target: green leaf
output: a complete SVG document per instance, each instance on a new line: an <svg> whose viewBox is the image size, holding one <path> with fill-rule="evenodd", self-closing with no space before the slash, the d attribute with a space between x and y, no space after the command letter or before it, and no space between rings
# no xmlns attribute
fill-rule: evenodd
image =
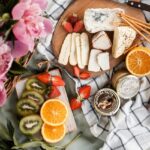
<svg viewBox="0 0 150 150"><path fill-rule="evenodd" d="M7 121L7 126L10 137L13 139L14 133L14 128L12 124L8 119Z"/></svg>
<svg viewBox="0 0 150 150"><path fill-rule="evenodd" d="M0 125L0 129L1 135L0 133L0 138L2 138L6 140L10 140L11 139L9 135L8 131L5 126L4 127L1 123Z"/></svg>
<svg viewBox="0 0 150 150"><path fill-rule="evenodd" d="M11 68L10 68L9 72L14 75L21 75L27 73L31 72L30 71L22 66L18 63L14 61Z"/></svg>

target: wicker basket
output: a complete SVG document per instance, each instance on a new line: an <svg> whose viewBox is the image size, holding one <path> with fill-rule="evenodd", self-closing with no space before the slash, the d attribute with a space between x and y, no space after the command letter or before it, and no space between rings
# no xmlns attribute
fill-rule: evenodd
<svg viewBox="0 0 150 150"><path fill-rule="evenodd" d="M12 78L13 77L8 77L7 81L5 83L5 88L7 93L7 97L8 96L12 93L14 88L15 88L17 82L21 79L21 75L17 76L16 76ZM28 63L32 57L34 53L29 52L26 56L24 61L23 62L22 66L25 67L26 67ZM14 60L17 62L19 62L21 58L19 59Z"/></svg>

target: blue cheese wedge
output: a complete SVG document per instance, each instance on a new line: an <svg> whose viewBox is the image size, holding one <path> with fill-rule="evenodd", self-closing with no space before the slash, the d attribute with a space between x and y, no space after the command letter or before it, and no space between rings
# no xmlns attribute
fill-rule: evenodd
<svg viewBox="0 0 150 150"><path fill-rule="evenodd" d="M121 22L121 20L118 14L120 13L124 13L124 10L119 8L110 9L108 8L100 8L96 9L92 8L91 9L87 9L84 14L84 24L87 31L91 33L95 33L101 31L114 31L115 27L116 27L115 22Z"/></svg>
<svg viewBox="0 0 150 150"><path fill-rule="evenodd" d="M124 53L125 49L129 48L132 44L136 37L136 31L130 27L128 26L120 26L122 27L117 27L114 32L113 45L112 50L112 54L114 58L118 58L119 57Z"/></svg>

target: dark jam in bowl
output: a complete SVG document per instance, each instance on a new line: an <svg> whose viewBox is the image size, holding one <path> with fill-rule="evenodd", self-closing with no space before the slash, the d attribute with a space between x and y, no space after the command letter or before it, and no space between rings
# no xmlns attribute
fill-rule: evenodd
<svg viewBox="0 0 150 150"><path fill-rule="evenodd" d="M117 112L120 106L120 99L116 92L114 90L107 88L106 88L99 90L96 94L94 100L94 106L97 111L102 115L108 116L113 115Z"/></svg>

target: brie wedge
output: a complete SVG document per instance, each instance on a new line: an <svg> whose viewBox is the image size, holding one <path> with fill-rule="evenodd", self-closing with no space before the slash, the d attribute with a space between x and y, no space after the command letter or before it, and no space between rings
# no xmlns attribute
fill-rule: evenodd
<svg viewBox="0 0 150 150"><path fill-rule="evenodd" d="M99 65L101 69L101 70L106 71L104 70L109 70L110 69L110 65L109 54L108 52L101 52L103 53L99 53L97 57L97 60Z"/></svg>
<svg viewBox="0 0 150 150"><path fill-rule="evenodd" d="M88 65L89 55L89 41L87 33L82 33L81 36L81 57L82 65L84 66Z"/></svg>
<svg viewBox="0 0 150 150"><path fill-rule="evenodd" d="M93 36L92 41L93 48L97 49L106 50L110 49L112 45L110 40L106 32L102 31L100 31L100 32Z"/></svg>
<svg viewBox="0 0 150 150"><path fill-rule="evenodd" d="M67 65L69 59L71 46L71 34L68 34L65 39L62 45L62 46L59 56L58 61L60 64Z"/></svg>
<svg viewBox="0 0 150 150"><path fill-rule="evenodd" d="M75 42L76 40L76 45L77 59L78 65L80 69L83 69L85 67L82 63L82 58L81 54L82 56L81 49L81 37L79 33L76 35Z"/></svg>
<svg viewBox="0 0 150 150"><path fill-rule="evenodd" d="M91 33L95 33L99 31L114 31L114 30L116 26L114 23L115 22L121 22L121 20L119 16L117 15L120 13L124 13L124 10L119 8L110 9L108 8L96 8L98 9L90 8L92 9L87 9L84 14L84 24L87 31Z"/></svg>
<svg viewBox="0 0 150 150"><path fill-rule="evenodd" d="M101 51L96 49L92 49L90 53L90 55L88 67L88 71L96 72L100 71L100 67L97 61L97 57L100 52L101 54Z"/></svg>
<svg viewBox="0 0 150 150"><path fill-rule="evenodd" d="M117 27L114 32L114 37L112 50L112 54L114 58L118 58L119 57L124 53L125 49L129 48L132 44L134 40L136 37L136 31L130 27L128 26L120 26L122 27Z"/></svg>
<svg viewBox="0 0 150 150"><path fill-rule="evenodd" d="M77 54L76 47L77 49L76 44L76 38L77 34L76 33L72 33L72 35L71 39L72 37L71 48L69 60L70 64L73 66L77 64Z"/></svg>

